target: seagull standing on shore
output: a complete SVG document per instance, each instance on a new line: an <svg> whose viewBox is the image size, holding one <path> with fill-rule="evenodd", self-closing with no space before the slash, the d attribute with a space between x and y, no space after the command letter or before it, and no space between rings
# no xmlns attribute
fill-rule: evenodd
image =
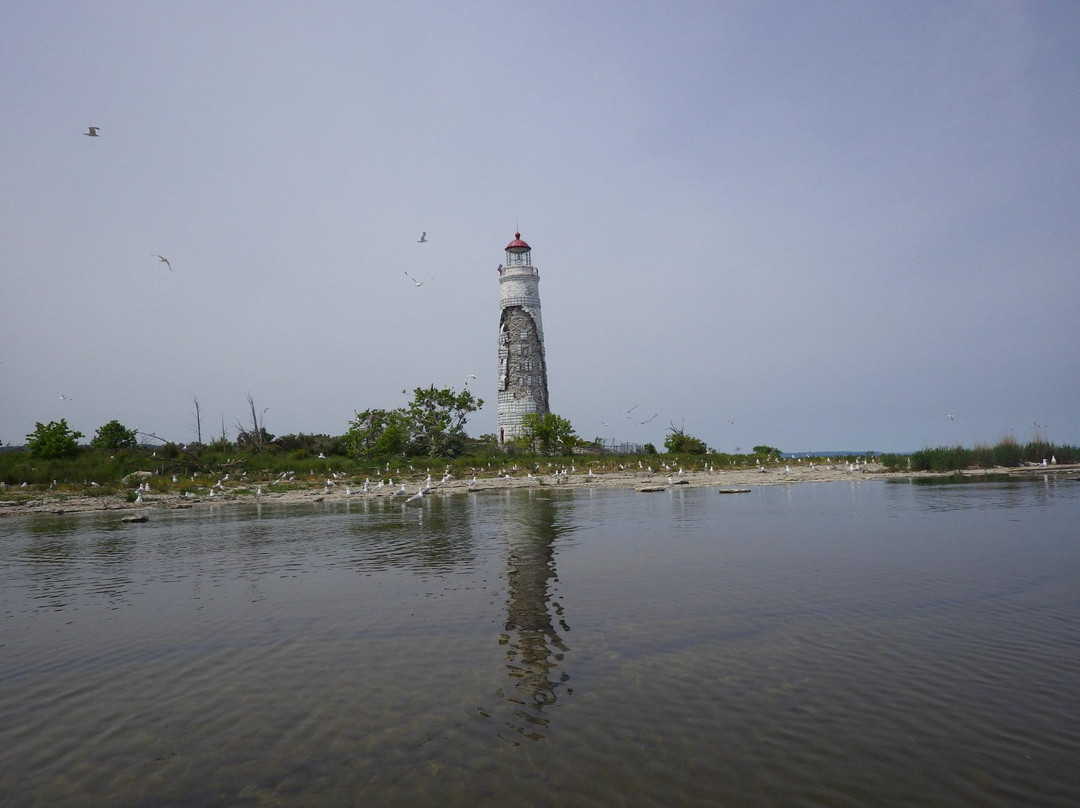
<svg viewBox="0 0 1080 808"><path fill-rule="evenodd" d="M434 278L430 278L422 281L418 281L414 278L405 270L405 275L413 282L416 287L419 287L428 282L435 279Z"/></svg>
<svg viewBox="0 0 1080 808"><path fill-rule="evenodd" d="M165 263L168 267L170 271L172 271L171 264L168 259L160 255L152 254L151 257L155 257L159 258L159 262Z"/></svg>
<svg viewBox="0 0 1080 808"><path fill-rule="evenodd" d="M99 132L99 127L93 126L89 126L87 132L83 133L85 137L86 136L95 137L99 137L98 130Z"/></svg>

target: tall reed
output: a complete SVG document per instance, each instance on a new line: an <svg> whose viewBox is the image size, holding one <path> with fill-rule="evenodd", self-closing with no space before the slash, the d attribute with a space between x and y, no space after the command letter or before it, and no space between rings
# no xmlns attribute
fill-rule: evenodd
<svg viewBox="0 0 1080 808"><path fill-rule="evenodd" d="M1028 464L1070 464L1080 462L1080 448L1068 445L1055 445L1043 440L1033 441L1023 445L1019 444L1013 436L1007 434L994 446L976 444L972 449L959 446L930 448L917 451L911 455L911 469L917 471L952 471L970 468L993 468L997 467L1012 468Z"/></svg>

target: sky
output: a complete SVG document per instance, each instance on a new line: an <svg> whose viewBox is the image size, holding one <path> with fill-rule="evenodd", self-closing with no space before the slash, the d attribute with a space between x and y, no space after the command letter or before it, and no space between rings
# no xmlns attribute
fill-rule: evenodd
<svg viewBox="0 0 1080 808"><path fill-rule="evenodd" d="M110 420L177 443L196 439L196 400L205 441L249 423L249 395L272 434L344 434L358 410L405 406L416 387L468 387L486 402L467 424L473 436L496 432L498 266L518 229L539 272L551 410L570 420L580 436L657 445L676 427L728 453L764 443L788 452L827 450L901 451L1039 437L1080 446L1080 4L1069 1L733 2L68 2L0 6L0 444L21 445L37 424L64 418L88 440Z"/></svg>

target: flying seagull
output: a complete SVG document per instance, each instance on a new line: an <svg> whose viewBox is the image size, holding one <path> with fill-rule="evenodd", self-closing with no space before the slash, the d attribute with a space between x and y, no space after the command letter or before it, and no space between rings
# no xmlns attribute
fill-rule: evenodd
<svg viewBox="0 0 1080 808"><path fill-rule="evenodd" d="M645 424L649 423L657 417L658 413L653 413L655 414L646 420L639 423L644 424Z"/></svg>
<svg viewBox="0 0 1080 808"><path fill-rule="evenodd" d="M426 231L423 231L418 241L417 239L418 243L427 243L428 239L427 238Z"/></svg>
<svg viewBox="0 0 1080 808"><path fill-rule="evenodd" d="M416 287L419 287L431 280L434 280L434 278L430 278L423 281L418 281L414 278L406 271L405 272L406 276L413 282Z"/></svg>
<svg viewBox="0 0 1080 808"><path fill-rule="evenodd" d="M469 382L470 378L471 379L475 380L477 378L475 374L469 374L465 376L465 386L467 386Z"/></svg>
<svg viewBox="0 0 1080 808"><path fill-rule="evenodd" d="M85 137L86 136L95 137L99 137L98 130L99 132L99 127L93 126L89 126L87 132L83 133Z"/></svg>
<svg viewBox="0 0 1080 808"><path fill-rule="evenodd" d="M946 413L946 417L951 421L955 420L955 416L950 413Z"/></svg>
<svg viewBox="0 0 1080 808"><path fill-rule="evenodd" d="M171 272L171 264L168 259L160 255L154 254L150 257L155 257L159 258L159 262L165 262Z"/></svg>
<svg viewBox="0 0 1080 808"><path fill-rule="evenodd" d="M72 399L68 396L62 393L58 395L60 400L64 400L71 401Z"/></svg>

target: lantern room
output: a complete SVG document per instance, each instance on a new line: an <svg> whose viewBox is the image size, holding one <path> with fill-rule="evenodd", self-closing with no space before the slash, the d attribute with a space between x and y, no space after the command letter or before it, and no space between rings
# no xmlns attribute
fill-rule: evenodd
<svg viewBox="0 0 1080 808"><path fill-rule="evenodd" d="M531 266L531 248L520 236L519 231L513 240L506 246L506 267L519 266Z"/></svg>

